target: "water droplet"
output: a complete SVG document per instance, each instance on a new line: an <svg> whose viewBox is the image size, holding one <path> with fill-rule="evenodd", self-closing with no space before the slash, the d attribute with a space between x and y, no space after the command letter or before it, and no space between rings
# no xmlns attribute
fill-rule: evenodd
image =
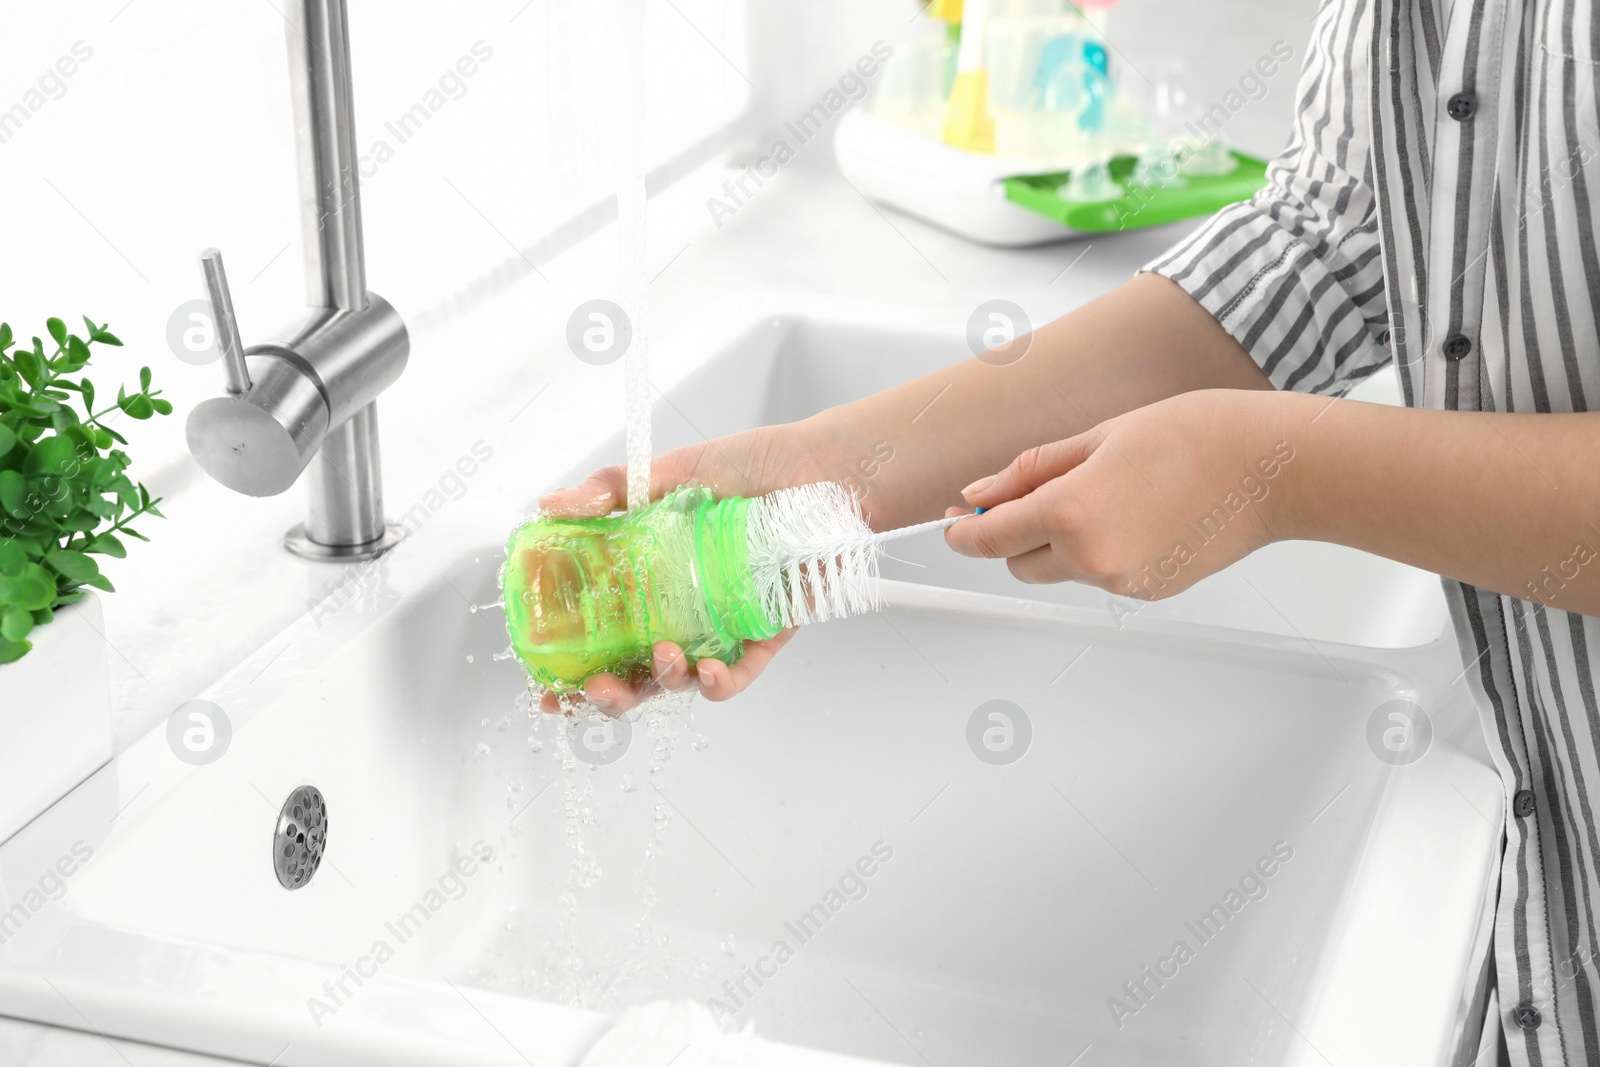
<svg viewBox="0 0 1600 1067"><path fill-rule="evenodd" d="M699 751L705 750L708 746L709 742L705 735L697 733L691 737L691 743L694 750Z"/></svg>
<svg viewBox="0 0 1600 1067"><path fill-rule="evenodd" d="M730 935L721 942L720 947L723 953L731 957L735 954L736 945L734 937Z"/></svg>
<svg viewBox="0 0 1600 1067"><path fill-rule="evenodd" d="M469 612L475 614L480 610L478 604L473 603L469 605Z"/></svg>
<svg viewBox="0 0 1600 1067"><path fill-rule="evenodd" d="M530 734L527 738L527 744L530 751L536 753L542 751L543 744L536 735Z"/></svg>
<svg viewBox="0 0 1600 1067"><path fill-rule="evenodd" d="M482 760L487 759L491 752L490 747L485 743L479 743L476 749L476 756L478 760Z"/></svg>
<svg viewBox="0 0 1600 1067"><path fill-rule="evenodd" d="M511 717L507 715L498 720L497 729L500 732L505 732L509 727L511 723Z"/></svg>
<svg viewBox="0 0 1600 1067"><path fill-rule="evenodd" d="M489 726L490 721L487 717L483 717L480 722L480 726L485 728Z"/></svg>
<svg viewBox="0 0 1600 1067"><path fill-rule="evenodd" d="M637 785L630 774L624 772L619 781L620 790L630 793L637 791Z"/></svg>
<svg viewBox="0 0 1600 1067"><path fill-rule="evenodd" d="M470 664L474 662L474 656L470 654L465 656L466 662Z"/></svg>

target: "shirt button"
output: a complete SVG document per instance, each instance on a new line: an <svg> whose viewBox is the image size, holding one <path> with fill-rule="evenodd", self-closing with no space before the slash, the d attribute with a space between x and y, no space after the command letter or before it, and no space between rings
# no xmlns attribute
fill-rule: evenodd
<svg viewBox="0 0 1600 1067"><path fill-rule="evenodd" d="M1475 95L1469 92L1461 92L1453 95L1448 99L1446 109L1448 114L1452 119L1462 122L1469 120L1475 113L1477 105Z"/></svg>
<svg viewBox="0 0 1600 1067"><path fill-rule="evenodd" d="M1536 1029L1541 1025L1542 1019L1541 1013L1535 1008L1529 1005L1524 1005L1517 1008L1514 1015L1517 1025L1525 1031L1531 1031Z"/></svg>
<svg viewBox="0 0 1600 1067"><path fill-rule="evenodd" d="M1513 799L1513 811L1516 816L1524 818L1532 814L1535 809L1535 794L1530 790L1520 790L1515 793Z"/></svg>
<svg viewBox="0 0 1600 1067"><path fill-rule="evenodd" d="M1473 345L1472 341L1464 335L1456 334L1446 339L1443 345L1443 353L1446 358L1453 361L1463 359L1472 351Z"/></svg>

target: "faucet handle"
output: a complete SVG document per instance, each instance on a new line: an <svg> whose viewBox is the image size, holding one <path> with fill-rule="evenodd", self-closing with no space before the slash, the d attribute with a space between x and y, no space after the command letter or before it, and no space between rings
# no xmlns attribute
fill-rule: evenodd
<svg viewBox="0 0 1600 1067"><path fill-rule="evenodd" d="M283 344L266 344L257 347L256 381L251 380L220 252L213 247L200 255L202 274L211 307L225 376L225 394L202 401L190 411L186 431L191 454L206 472L228 488L253 496L275 496L291 487L320 447L329 427L329 405L319 378Z"/></svg>
<svg viewBox="0 0 1600 1067"><path fill-rule="evenodd" d="M244 352L220 251L214 247L202 252L200 260L204 282L216 322L217 342L221 350L226 392L234 396L242 396L250 390L251 384Z"/></svg>

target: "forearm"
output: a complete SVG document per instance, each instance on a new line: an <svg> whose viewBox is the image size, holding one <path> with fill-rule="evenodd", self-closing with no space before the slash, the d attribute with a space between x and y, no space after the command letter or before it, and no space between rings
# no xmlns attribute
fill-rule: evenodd
<svg viewBox="0 0 1600 1067"><path fill-rule="evenodd" d="M1029 447L1075 435L1109 418L1179 393L1205 388L1270 389L1267 379L1235 341L1176 284L1148 273L1036 331L1024 357L1003 367L974 358L867 398L829 410L797 426L810 439L824 443L832 462L865 491L865 502L875 527L886 528L936 517L949 505L960 503L959 490L973 480L1001 468Z"/></svg>
<svg viewBox="0 0 1600 1067"><path fill-rule="evenodd" d="M1477 586L1583 614L1600 613L1600 414L1508 414L1406 409L1302 395L1276 394L1261 399L1269 410L1259 439L1264 448L1285 440L1295 449L1285 493L1273 515L1276 536L1336 542L1391 558Z"/></svg>

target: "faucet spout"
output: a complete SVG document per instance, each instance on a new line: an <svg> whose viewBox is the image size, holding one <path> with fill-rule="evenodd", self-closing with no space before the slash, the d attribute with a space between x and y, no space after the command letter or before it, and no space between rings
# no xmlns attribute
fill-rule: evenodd
<svg viewBox="0 0 1600 1067"><path fill-rule="evenodd" d="M347 15L345 0L293 0L287 12L287 37L301 186L305 201L302 217L309 305L358 312L368 304L362 228Z"/></svg>

